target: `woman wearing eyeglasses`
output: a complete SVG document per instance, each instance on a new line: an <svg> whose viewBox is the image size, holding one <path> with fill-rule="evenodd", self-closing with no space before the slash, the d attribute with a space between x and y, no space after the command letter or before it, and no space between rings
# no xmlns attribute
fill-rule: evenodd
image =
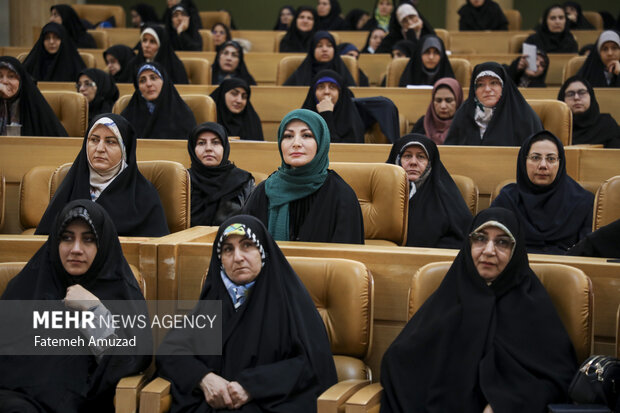
<svg viewBox="0 0 620 413"><path fill-rule="evenodd" d="M477 413L508 412L546 412L548 403L562 403L566 401L569 384L577 368L574 348L546 290L529 266L525 239L527 235L517 216L509 210L494 207L483 210L475 217L460 251L438 288L414 315L385 353L381 365L381 383L384 390L381 403L381 412L473 412Z"/></svg>
<svg viewBox="0 0 620 413"><path fill-rule="evenodd" d="M517 182L504 187L491 206L503 207L513 211L523 226L526 245L528 253L565 254L568 249L591 232L594 196L567 175L564 149L560 140L548 131L544 130L533 135L525 141L519 152L517 164Z"/></svg>
<svg viewBox="0 0 620 413"><path fill-rule="evenodd" d="M607 148L620 148L620 128L614 118L609 114L605 113L601 114L597 100L593 89L589 82L583 78L576 76L567 79L562 86L558 95L558 100L563 101L568 105L571 110L573 117L573 125L572 144L602 144Z"/></svg>
<svg viewBox="0 0 620 413"><path fill-rule="evenodd" d="M100 69L90 68L82 71L78 77L76 88L77 92L85 96L89 104L88 115L89 124L97 115L111 112L115 102L119 97L119 91L112 76Z"/></svg>

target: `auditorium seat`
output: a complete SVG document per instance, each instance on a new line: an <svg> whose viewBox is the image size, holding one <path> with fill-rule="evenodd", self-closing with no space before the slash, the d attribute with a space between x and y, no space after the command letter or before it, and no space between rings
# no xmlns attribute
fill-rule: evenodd
<svg viewBox="0 0 620 413"><path fill-rule="evenodd" d="M210 31L214 24L218 23L222 23L230 28L231 24L231 18L230 14L226 11L200 11L199 14L201 20L202 28Z"/></svg>
<svg viewBox="0 0 620 413"><path fill-rule="evenodd" d="M54 91L42 90L42 94L66 130L69 137L84 137L88 125L88 103L86 98L81 94L76 92Z"/></svg>
<svg viewBox="0 0 620 413"><path fill-rule="evenodd" d="M372 339L374 298L374 284L372 276L364 264L356 261L334 258L286 257L310 294L325 325L334 357L339 383L324 392L318 399L318 413L335 413L343 410L339 408L349 396L372 380L372 373L364 361L369 354ZM170 384L166 379L158 378L143 388L140 399L140 412L167 412L171 403Z"/></svg>
<svg viewBox="0 0 620 413"><path fill-rule="evenodd" d="M93 25L106 20L111 17L114 17L115 21L115 27L122 28L126 26L126 15L123 6L119 5L115 5L79 4L72 4L72 6L80 18L88 21Z"/></svg>
<svg viewBox="0 0 620 413"><path fill-rule="evenodd" d="M448 30L444 29L436 28L435 31L435 35L441 39L443 40L444 46L446 50L450 50L451 40Z"/></svg>
<svg viewBox="0 0 620 413"><path fill-rule="evenodd" d="M212 34L210 30L204 29L199 29L199 32L202 38L203 45L202 47L202 51L215 51L215 48L213 42Z"/></svg>
<svg viewBox="0 0 620 413"><path fill-rule="evenodd" d="M585 11L585 9L582 13L585 18L594 26L595 30L603 30L604 28L604 23L602 17L598 12L594 11Z"/></svg>
<svg viewBox="0 0 620 413"><path fill-rule="evenodd" d="M2 230L4 223L6 196L6 179L4 174L2 170L0 170L0 231Z"/></svg>
<svg viewBox="0 0 620 413"><path fill-rule="evenodd" d="M508 21L508 31L514 31L521 30L522 21L522 17L520 11L515 9L504 9L503 12L505 16Z"/></svg>
<svg viewBox="0 0 620 413"><path fill-rule="evenodd" d="M89 34L93 37L96 43L97 49L106 49L109 47L108 32L104 30L96 29L98 30L92 29L91 30L87 30Z"/></svg>
<svg viewBox="0 0 620 413"><path fill-rule="evenodd" d="M79 54L82 60L88 69L89 68L97 68L95 56L92 53L79 51ZM22 63L23 63L27 56L28 56L29 52L26 52L18 54L16 58Z"/></svg>
<svg viewBox="0 0 620 413"><path fill-rule="evenodd" d="M513 53L522 54L522 46L525 41L530 34L528 33L520 33L512 36L509 41L509 48L508 52Z"/></svg>
<svg viewBox="0 0 620 413"><path fill-rule="evenodd" d="M554 134L561 141L564 146L570 145L572 140L572 114L569 107L563 102L557 100L545 99L528 99L527 102L540 118L544 128Z"/></svg>
<svg viewBox="0 0 620 413"><path fill-rule="evenodd" d="M281 86L295 71L302 63L306 56L304 55L295 55L293 56L286 56L282 58L278 64L276 80L276 85ZM358 61L352 56L345 55L341 57L357 85L359 81Z"/></svg>
<svg viewBox="0 0 620 413"><path fill-rule="evenodd" d="M108 42L110 46L120 44L133 48L137 45L140 40L140 29L136 28L126 28L115 28L103 29L107 34L108 38Z"/></svg>
<svg viewBox="0 0 620 413"><path fill-rule="evenodd" d="M203 94L182 94L181 97L192 111L196 120L197 124L210 121L213 122L217 122L217 111L215 103L210 96ZM131 99L132 95L122 95L116 102L112 110L112 113L121 114L128 104Z"/></svg>
<svg viewBox="0 0 620 413"><path fill-rule="evenodd" d="M406 245L409 192L409 184L404 169L399 166L382 163L365 163L331 162L329 167L335 171L352 187L356 194L362 211L366 244L379 245Z"/></svg>
<svg viewBox="0 0 620 413"><path fill-rule="evenodd" d="M575 56L569 60L565 67L563 71L562 82L563 83L569 78L576 75L583 65L586 59L586 56Z"/></svg>
<svg viewBox="0 0 620 413"><path fill-rule="evenodd" d="M449 60L453 70L456 79L460 84L464 88L469 86L472 70L470 62L465 59L449 57ZM386 87L398 87L400 79L410 59L408 58L396 58L391 61L387 69L386 82Z"/></svg>
<svg viewBox="0 0 620 413"><path fill-rule="evenodd" d="M469 177L461 175L450 175L461 193L462 196L471 213L475 216L477 212L478 207L478 203L479 191L473 180Z"/></svg>
<svg viewBox="0 0 620 413"><path fill-rule="evenodd" d="M22 234L34 234L35 230L49 203L50 199L49 195L50 189L50 179L56 168L55 166L36 166L28 171L23 177L20 184L19 213L21 227L23 231Z"/></svg>
<svg viewBox="0 0 620 413"><path fill-rule="evenodd" d="M189 80L189 84L194 84L207 85L211 84L211 66L208 60L203 58L199 58L181 57L180 60L182 61Z"/></svg>
<svg viewBox="0 0 620 413"><path fill-rule="evenodd" d="M620 175L608 179L602 183L595 196L593 223L593 231L594 231L619 219L620 219Z"/></svg>

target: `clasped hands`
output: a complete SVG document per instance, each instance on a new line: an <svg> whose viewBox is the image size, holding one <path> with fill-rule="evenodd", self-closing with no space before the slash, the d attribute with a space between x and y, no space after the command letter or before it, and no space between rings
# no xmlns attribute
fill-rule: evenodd
<svg viewBox="0 0 620 413"><path fill-rule="evenodd" d="M206 402L215 409L238 409L252 399L249 393L236 381L231 382L213 373L209 373L203 377L200 383L200 387L204 394Z"/></svg>

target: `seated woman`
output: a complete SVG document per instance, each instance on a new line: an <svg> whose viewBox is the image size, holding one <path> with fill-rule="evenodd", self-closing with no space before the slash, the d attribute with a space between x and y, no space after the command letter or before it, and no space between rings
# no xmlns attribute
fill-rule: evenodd
<svg viewBox="0 0 620 413"><path fill-rule="evenodd" d="M140 45L137 56L133 59L133 70L136 70L145 63L157 62L162 66L170 77L170 81L174 84L188 84L189 82L185 68L183 64L171 47L168 36L163 27L153 24L148 24L144 26L140 35Z"/></svg>
<svg viewBox="0 0 620 413"><path fill-rule="evenodd" d="M272 30L286 30L290 27L294 17L295 10L291 5L286 5L281 7L278 13L278 18Z"/></svg>
<svg viewBox="0 0 620 413"><path fill-rule="evenodd" d="M469 235L439 287L413 316L385 353L381 365L381 383L384 389L381 402L381 412L417 412L426 411L449 412L546 412L548 403L566 403L569 385L578 367L573 345L547 291L529 266L524 239L517 216L502 208L487 208L474 218Z"/></svg>
<svg viewBox="0 0 620 413"><path fill-rule="evenodd" d="M172 330L165 338L156 358L159 375L171 381L172 411L211 412L229 410L253 412L317 412L317 397L338 381L325 327L309 294L270 234L259 220L250 216L240 215L229 218L219 228L200 300L220 300L222 305L222 355L200 355L205 340L192 330ZM168 354L191 354L181 356L163 355Z"/></svg>
<svg viewBox="0 0 620 413"><path fill-rule="evenodd" d="M542 18L542 22L534 34L530 35L525 41L525 43L536 45L538 49L543 51L548 54L551 53L578 53L578 45L570 30L569 24L567 22L564 8L558 3L547 8L543 14Z"/></svg>
<svg viewBox="0 0 620 413"><path fill-rule="evenodd" d="M416 43L409 40L398 40L392 47L390 52L392 60L399 58L411 58L416 50ZM387 80L387 72L383 75L380 86L385 87Z"/></svg>
<svg viewBox="0 0 620 413"><path fill-rule="evenodd" d="M0 136L6 135L7 125L21 125L20 135L25 136L68 136L65 129L39 90L37 86L20 62L16 58L8 56L0 56Z"/></svg>
<svg viewBox="0 0 620 413"><path fill-rule="evenodd" d="M435 144L439 145L443 144L455 114L463 102L463 92L461 87L457 80L453 78L443 78L436 81L432 91L431 102L428 107L425 115L418 119L410 132L424 135L430 138Z"/></svg>
<svg viewBox="0 0 620 413"><path fill-rule="evenodd" d="M407 40L412 41L416 45L421 37L430 34L436 34L431 25L411 3L406 2L400 4L396 10L392 14L390 22L390 27L387 35L382 41L376 53L388 53L392 50L392 46L400 40Z"/></svg>
<svg viewBox="0 0 620 413"><path fill-rule="evenodd" d="M7 285L1 300L61 300L68 311L90 309L97 319L114 314L119 301L123 301L123 314L146 314L146 304L137 282L123 254L113 222L102 207L88 200L76 200L66 205L55 218L48 239L22 270ZM0 405L5 412L97 412L114 411L113 401L116 385L121 378L139 373L148 367L152 356L130 355L126 348L123 356L113 349L89 346L83 355L0 356ZM138 348L152 349L151 329L112 327L108 329L76 329L72 336L79 335L88 343L91 337L95 339L108 337L129 338L135 335ZM40 380L36 377L53 377L53 380Z"/></svg>
<svg viewBox="0 0 620 413"><path fill-rule="evenodd" d="M345 23L341 16L340 17L342 10L338 0L318 0L316 9L318 17L318 22L317 29L327 31L332 30L334 31L345 30Z"/></svg>
<svg viewBox="0 0 620 413"><path fill-rule="evenodd" d="M387 34L385 30L379 27L376 27L368 32L368 36L364 47L361 52L362 53L374 54L378 48L381 43L383 39Z"/></svg>
<svg viewBox="0 0 620 413"><path fill-rule="evenodd" d="M119 97L119 92L115 82L111 75L99 69L92 68L83 70L79 76L76 85L77 92L85 96L89 104L88 115L89 125L95 117L101 114L111 112L115 102Z"/></svg>
<svg viewBox="0 0 620 413"><path fill-rule="evenodd" d="M522 56L517 58L512 62L510 66L505 66L508 75L518 87L546 87L546 77L549 66L549 58L545 52L541 50L537 50L537 68L535 72L528 69L527 56Z"/></svg>
<svg viewBox="0 0 620 413"><path fill-rule="evenodd" d="M493 62L486 62L475 66L471 78L468 98L456 112L444 143L450 145L520 146L526 138L543 129L540 119L521 94L514 83L509 79L505 70L500 64Z"/></svg>
<svg viewBox="0 0 620 413"><path fill-rule="evenodd" d="M331 142L336 143L364 143L365 124L353 100L354 95L344 83L342 77L332 70L321 70L313 80L313 86L310 87L302 108L310 110L320 114L327 124L331 138Z"/></svg>
<svg viewBox="0 0 620 413"><path fill-rule="evenodd" d="M116 83L133 83L133 60L135 57L133 50L129 47L125 45L115 45L110 47L103 52L103 56L106 63L106 67L110 75L112 75Z"/></svg>
<svg viewBox="0 0 620 413"><path fill-rule="evenodd" d="M620 127L614 118L609 114L605 113L601 114L598 103L595 96L594 90L587 80L575 76L566 80L559 91L558 100L563 101L568 105L571 110L573 121L572 144L601 144L608 148L620 148Z"/></svg>
<svg viewBox="0 0 620 413"><path fill-rule="evenodd" d="M466 232L472 220L472 216L458 188L440 160L439 152L435 143L425 136L418 134L408 134L399 139L392 147L387 163L398 165L405 169L410 186L407 236L407 246L442 248L459 248L466 238Z"/></svg>
<svg viewBox="0 0 620 413"><path fill-rule="evenodd" d="M251 90L247 83L242 79L238 78L231 78L223 81L220 86L211 93L211 96L216 103L218 123L224 127L230 136L237 136L243 140L264 140L261 121L258 115L250 102Z"/></svg>
<svg viewBox="0 0 620 413"><path fill-rule="evenodd" d="M63 26L53 22L47 24L42 28L40 36L23 63L24 69L33 77L35 81L55 81L74 82L81 70L85 69L85 65L77 50L76 46L67 34Z"/></svg>
<svg viewBox="0 0 620 413"><path fill-rule="evenodd" d="M581 6L579 3L571 1L565 1L563 5L568 23L571 30L594 30L596 29L593 24L589 22L587 18L583 15Z"/></svg>
<svg viewBox="0 0 620 413"><path fill-rule="evenodd" d="M353 31L361 31L366 30L365 27L367 23L370 19L370 16L368 12L359 8L355 8L350 10L347 14L344 19L344 30Z"/></svg>
<svg viewBox="0 0 620 413"><path fill-rule="evenodd" d="M190 19L190 24L198 29L202 29L202 22L200 17L198 8L193 0L166 0L166 7L162 16L161 21L165 23L170 20L176 6L182 6L187 13Z"/></svg>
<svg viewBox="0 0 620 413"><path fill-rule="evenodd" d="M94 201L103 207L110 216L118 234L124 236L159 237L169 233L165 215L157 190L139 171L136 160L136 147L137 141L132 127L123 117L115 114L104 114L95 119L84 138L83 146L49 204L36 230L35 234L50 234L53 229L53 222L59 212L70 202L77 199L86 199Z"/></svg>
<svg viewBox="0 0 620 413"><path fill-rule="evenodd" d="M596 44L596 48L589 54L580 70L576 75L586 80L594 87L620 87L620 35L616 32L612 30L608 30L601 33Z"/></svg>
<svg viewBox="0 0 620 413"><path fill-rule="evenodd" d="M426 35L420 39L419 43L417 48L403 72L399 81L399 87L405 87L408 85L432 85L439 79L448 77L454 79L454 73L445 51L443 41L438 37L434 35Z"/></svg>
<svg viewBox="0 0 620 413"><path fill-rule="evenodd" d="M348 86L357 86L347 67L340 57L336 52L336 43L334 38L329 32L323 31L318 31L313 37L306 57L297 69L290 76L283 84L287 86L310 86L313 79L320 70L330 69L336 72L343 77L344 84Z"/></svg>
<svg viewBox="0 0 620 413"><path fill-rule="evenodd" d="M576 256L598 257L605 258L615 258L620 259L620 246L617 241L620 236L620 218L610 224L603 226L589 234L575 245L568 251L567 255Z"/></svg>
<svg viewBox="0 0 620 413"><path fill-rule="evenodd" d="M254 187L254 179L250 173L239 168L229 161L230 146L226 130L219 124L212 122L205 122L193 129L188 139L188 150L192 164L188 171L191 179L191 226L199 225L210 226L219 225L229 217L239 213Z"/></svg>
<svg viewBox="0 0 620 413"><path fill-rule="evenodd" d="M213 42L216 49L216 52L220 50L223 44L227 42L232 40L230 29L225 24L221 23L215 23L212 27L211 31L212 35Z"/></svg>
<svg viewBox="0 0 620 413"><path fill-rule="evenodd" d="M221 84L224 79L233 78L240 78L250 85L256 85L256 81L249 72L245 63L243 49L240 44L235 41L226 41L219 49L216 55L215 60L212 66L212 84L218 85Z"/></svg>
<svg viewBox="0 0 620 413"><path fill-rule="evenodd" d="M501 8L494 0L467 0L465 4L458 10L459 18L459 31L503 30L502 31L508 30L508 21Z"/></svg>
<svg viewBox="0 0 620 413"><path fill-rule="evenodd" d="M313 36L317 29L318 25L318 17L314 8L303 6L299 6L296 12L294 19L286 33L280 42L279 49L279 53L306 53L310 46Z"/></svg>
<svg viewBox="0 0 620 413"><path fill-rule="evenodd" d="M344 43L340 43L337 47L337 52L340 57L345 55L350 56L354 58L359 62L360 53L356 46L351 43L346 42ZM361 68L358 62L358 86L363 87L369 87L369 82L368 78Z"/></svg>
<svg viewBox="0 0 620 413"><path fill-rule="evenodd" d="M70 5L64 4L57 4L50 7L50 16L49 21L57 23L62 25L75 44L77 48L98 48L92 35L87 32L86 28L74 9Z"/></svg>
<svg viewBox="0 0 620 413"><path fill-rule="evenodd" d="M563 146L560 140L548 131L540 131L525 141L519 152L517 164L517 182L505 186L491 205L510 209L518 217L524 229L524 239L528 253L565 254L568 249L591 232L592 226L594 195L584 189L566 173L566 159Z"/></svg>
<svg viewBox="0 0 620 413"><path fill-rule="evenodd" d="M373 8L373 15L363 28L367 30L372 30L375 28L379 28L383 30L385 35L389 31L390 27L390 19L391 19L394 7L394 3L393 0L376 0L375 4Z"/></svg>
<svg viewBox="0 0 620 413"><path fill-rule="evenodd" d="M171 46L174 50L189 51L202 51L203 45L202 37L199 32L195 21L191 20L188 10L185 8L183 3L180 3L172 7L171 14L168 14L165 23L166 30L168 33Z"/></svg>
<svg viewBox="0 0 620 413"><path fill-rule="evenodd" d="M148 23L160 23L160 20L153 6L148 4L143 3L139 3L130 7L130 15L131 19L132 27L136 28L140 28Z"/></svg>
<svg viewBox="0 0 620 413"><path fill-rule="evenodd" d="M162 66L154 62L143 64L138 70L134 85L135 91L127 106L121 114L131 123L138 138L161 139L185 139L196 125L196 121L193 112L180 96Z"/></svg>
<svg viewBox="0 0 620 413"><path fill-rule="evenodd" d="M274 238L278 240L364 244L363 218L357 197L352 188L334 171L328 170L330 138L329 129L322 117L316 113L305 109L297 109L287 114L281 122L278 132L278 145L282 163L278 170L271 174L268 179L258 185L244 206L244 213L255 216L265 224Z"/></svg>

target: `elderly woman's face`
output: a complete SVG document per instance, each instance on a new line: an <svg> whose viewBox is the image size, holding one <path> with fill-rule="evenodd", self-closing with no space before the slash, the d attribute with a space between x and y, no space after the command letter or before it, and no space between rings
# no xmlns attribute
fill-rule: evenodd
<svg viewBox="0 0 620 413"><path fill-rule="evenodd" d="M139 89L143 97L148 101L153 101L157 99L160 95L163 84L163 80L154 72L150 70L145 70L140 73L138 80Z"/></svg>
<svg viewBox="0 0 620 413"><path fill-rule="evenodd" d="M435 93L433 100L434 110L438 117L443 120L451 119L454 115L456 111L456 99L454 94L450 88L446 87L440 87Z"/></svg>
<svg viewBox="0 0 620 413"><path fill-rule="evenodd" d="M526 169L529 180L535 185L546 186L552 184L556 177L559 169L560 160L559 157L559 152L556 144L549 140L542 140L536 142L531 145L526 162Z"/></svg>
<svg viewBox="0 0 620 413"><path fill-rule="evenodd" d="M248 98L248 94L245 89L241 87L237 87L232 89L225 93L225 103L227 107L232 113L237 114L241 113L247 105Z"/></svg>
<svg viewBox="0 0 620 413"><path fill-rule="evenodd" d="M510 236L498 227L490 226L472 234L470 238L472 259L479 274L487 283L494 281L505 268L510 260L511 255L514 244Z"/></svg>
<svg viewBox="0 0 620 413"><path fill-rule="evenodd" d="M197 139L195 149L195 154L202 163L204 165L208 167L218 166L222 161L224 150L223 144L221 138L216 134L210 131L205 131L200 134Z"/></svg>
<svg viewBox="0 0 620 413"><path fill-rule="evenodd" d="M334 56L334 48L332 43L326 38L320 39L315 48L314 52L314 56L317 61L323 63L328 62L332 60Z"/></svg>
<svg viewBox="0 0 620 413"><path fill-rule="evenodd" d="M219 64L220 68L223 72L228 73L234 72L237 68L239 64L240 60L239 52L234 46L230 45L224 48L220 55L219 60Z"/></svg>
<svg viewBox="0 0 620 413"><path fill-rule="evenodd" d="M427 154L419 145L413 145L406 149L401 156L400 160L401 166L406 171L409 182L413 182L417 181L427 168L429 161Z"/></svg>
<svg viewBox="0 0 620 413"><path fill-rule="evenodd" d="M141 45L143 53L145 59L154 59L160 47L155 38L155 37L148 33L142 36Z"/></svg>
<svg viewBox="0 0 620 413"><path fill-rule="evenodd" d="M222 244L221 255L221 261L225 272L229 279L238 285L244 285L255 280L261 271L262 265L261 255L257 246L249 239L240 235L229 235Z"/></svg>
<svg viewBox="0 0 620 413"><path fill-rule="evenodd" d="M121 162L122 154L122 149L114 133L106 125L99 125L91 131L87 141L87 153L90 164L97 172L102 173L107 171L116 166Z"/></svg>
<svg viewBox="0 0 620 413"><path fill-rule="evenodd" d="M87 223L81 219L76 219L70 223L60 235L59 250L59 257L64 268L71 276L80 276L86 273L92 264L97 253L96 237Z"/></svg>
<svg viewBox="0 0 620 413"><path fill-rule="evenodd" d="M293 120L287 124L283 133L280 146L284 162L292 168L297 168L310 163L317 153L317 143L314 134L310 128L305 122L298 120Z"/></svg>
<svg viewBox="0 0 620 413"><path fill-rule="evenodd" d="M297 18L296 23L298 31L299 30L302 32L307 32L311 31L314 25L314 17L311 11L306 10L301 12Z"/></svg>
<svg viewBox="0 0 620 413"><path fill-rule="evenodd" d="M89 103L93 101L96 95L97 90L97 86L95 82L91 80L87 75L81 75L78 80L76 87L78 92L85 96Z"/></svg>
<svg viewBox="0 0 620 413"><path fill-rule="evenodd" d="M578 114L583 113L589 109L591 102L591 98L588 91L587 87L580 81L573 82L566 88L564 101L568 105L570 109L573 114Z"/></svg>
<svg viewBox="0 0 620 413"><path fill-rule="evenodd" d="M18 93L20 85L20 80L18 75L13 71L5 67L0 67L0 97L4 99L10 99Z"/></svg>
<svg viewBox="0 0 620 413"><path fill-rule="evenodd" d="M56 33L52 32L45 33L43 44L45 49L49 54L53 54L57 53L61 45L62 41L60 37Z"/></svg>
<svg viewBox="0 0 620 413"><path fill-rule="evenodd" d="M501 97L502 93L502 85L499 79L492 76L484 76L476 80L475 85L475 94L477 98L484 106L489 107L494 107L497 103Z"/></svg>

